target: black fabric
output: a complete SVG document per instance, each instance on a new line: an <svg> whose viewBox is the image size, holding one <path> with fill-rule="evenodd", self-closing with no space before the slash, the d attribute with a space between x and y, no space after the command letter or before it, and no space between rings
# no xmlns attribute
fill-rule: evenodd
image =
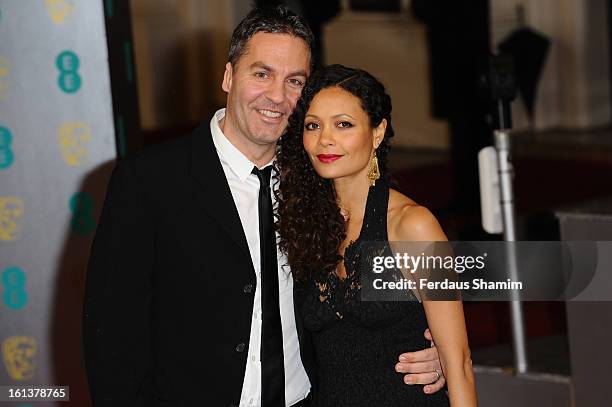
<svg viewBox="0 0 612 407"><path fill-rule="evenodd" d="M535 115L535 105L537 98L537 91L540 78L543 70L550 45L550 39L541 33L525 27L513 32L497 46L502 53L511 55L515 65L515 73L520 93L526 108L529 117L533 122Z"/></svg>
<svg viewBox="0 0 612 407"><path fill-rule="evenodd" d="M222 406L239 405L247 360L256 278L246 239L234 201L211 137L209 123L204 123L192 135L151 147L136 156L120 161L113 172L92 249L87 275L83 324L84 356L91 396L95 407L195 406L199 405ZM301 357L311 382L315 386L312 340L296 310Z"/></svg>
<svg viewBox="0 0 612 407"><path fill-rule="evenodd" d="M400 291L397 296L409 296L400 299L414 301L380 302L361 300L361 277L372 270L372 256L391 255L387 234L387 213L389 186L380 179L369 191L363 223L359 237L345 249L344 263L347 276L340 280L334 272L324 278L303 285L298 299L306 328L313 333L318 374L318 387L314 403L317 407L348 406L352 407L367 406L403 407L408 406L449 406L449 401L443 391L430 395L423 393L423 385L405 385L402 374L395 372L394 367L400 353L421 350L430 345L423 335L428 323L422 306L411 291Z"/></svg>
<svg viewBox="0 0 612 407"><path fill-rule="evenodd" d="M306 398L292 405L291 407L311 407L312 405L312 393L310 393Z"/></svg>
<svg viewBox="0 0 612 407"><path fill-rule="evenodd" d="M487 118L490 114L490 103L487 92L483 92L482 83L483 75L489 71L490 43L490 11L489 0L458 1L454 0L413 0L411 4L415 15L426 24L430 67L432 116L449 121L451 151L453 166L452 171L453 209L463 213L478 213L480 208L478 176L478 153L481 148L491 144L492 134Z"/></svg>
<svg viewBox="0 0 612 407"><path fill-rule="evenodd" d="M259 177L260 185L258 200L261 265L262 321L261 349L262 391L262 405L268 407L278 406L285 407L284 389L285 383L282 329L279 302L278 270L276 240L273 224L273 209L271 200L270 179L273 166L269 166L261 170L254 166L252 173Z"/></svg>

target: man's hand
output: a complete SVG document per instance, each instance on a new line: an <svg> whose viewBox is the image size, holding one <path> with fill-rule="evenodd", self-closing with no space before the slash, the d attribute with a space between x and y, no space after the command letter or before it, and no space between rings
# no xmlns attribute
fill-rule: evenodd
<svg viewBox="0 0 612 407"><path fill-rule="evenodd" d="M404 353L399 356L399 362L395 365L396 372L405 373L404 380L405 384L425 384L423 391L430 394L438 391L443 388L446 382L441 366L437 350L434 343L429 329L426 329L424 335L431 343L431 347L420 351Z"/></svg>

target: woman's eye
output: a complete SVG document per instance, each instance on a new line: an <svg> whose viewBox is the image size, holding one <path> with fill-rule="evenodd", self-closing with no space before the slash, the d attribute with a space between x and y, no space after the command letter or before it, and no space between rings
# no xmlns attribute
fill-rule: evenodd
<svg viewBox="0 0 612 407"><path fill-rule="evenodd" d="M352 123L351 123L347 121L343 121L338 123L338 127L343 128L349 128L353 126Z"/></svg>
<svg viewBox="0 0 612 407"><path fill-rule="evenodd" d="M314 130L319 128L318 124L313 122L310 122L305 124L305 129L308 130Z"/></svg>

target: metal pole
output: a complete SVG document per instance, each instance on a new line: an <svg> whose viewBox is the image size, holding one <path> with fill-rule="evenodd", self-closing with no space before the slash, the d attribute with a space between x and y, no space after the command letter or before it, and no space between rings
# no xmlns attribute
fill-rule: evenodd
<svg viewBox="0 0 612 407"><path fill-rule="evenodd" d="M510 146L509 135L502 120L501 125L502 129L494 131L495 143L497 154L500 185L500 191L501 205L504 229L504 240L510 242L507 246L507 267L509 278L514 281L518 281L518 272L516 260L516 246L512 243L516 241L515 228L514 197L512 183L512 179L513 171L509 156ZM510 303L511 309L511 317L514 355L515 359L515 369L518 374L526 373L528 369L525 328L522 306L517 291L512 291L512 299Z"/></svg>

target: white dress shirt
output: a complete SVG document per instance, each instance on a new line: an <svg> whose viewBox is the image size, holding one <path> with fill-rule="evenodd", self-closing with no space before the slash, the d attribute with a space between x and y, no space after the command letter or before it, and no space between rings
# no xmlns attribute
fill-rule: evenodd
<svg viewBox="0 0 612 407"><path fill-rule="evenodd" d="M228 140L220 129L219 123L225 115L225 109L220 109L215 114L210 123L212 138L230 188L246 237L256 276L256 286L251 323L248 357L243 384L240 403L240 407L261 406L261 367L260 356L262 323L260 244L258 208L259 178L251 172L255 165ZM288 267L286 257L278 251L279 301L283 340L285 376L285 399L288 407L307 397L311 386L300 356L300 351L295 319L293 297L293 281ZM274 193L272 195L273 204L275 202Z"/></svg>

